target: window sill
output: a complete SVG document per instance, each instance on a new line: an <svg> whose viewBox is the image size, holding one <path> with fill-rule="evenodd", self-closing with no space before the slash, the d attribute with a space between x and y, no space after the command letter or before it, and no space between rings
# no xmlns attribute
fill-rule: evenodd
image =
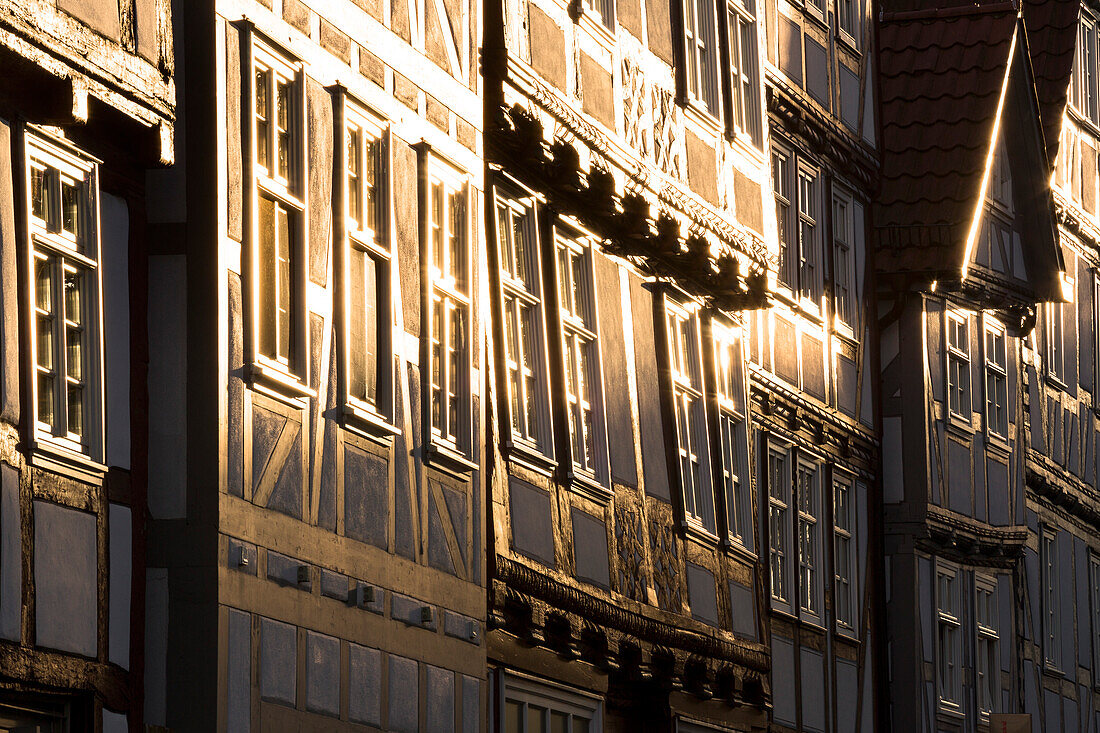
<svg viewBox="0 0 1100 733"><path fill-rule="evenodd" d="M549 458L537 450L525 444L506 441L503 446L506 460L551 478L557 464L553 459Z"/></svg>
<svg viewBox="0 0 1100 733"><path fill-rule="evenodd" d="M726 134L726 138L737 148L756 162L762 164L765 160L764 149L762 144L754 140L752 135L748 132L737 127L732 127L727 129Z"/></svg>
<svg viewBox="0 0 1100 733"><path fill-rule="evenodd" d="M737 538L726 538L721 544L727 555L752 563L758 560L756 553L751 550Z"/></svg>
<svg viewBox="0 0 1100 733"><path fill-rule="evenodd" d="M108 470L107 466L89 457L46 439L38 438L32 442L30 463L33 467L59 474L85 483L101 486Z"/></svg>
<svg viewBox="0 0 1100 733"><path fill-rule="evenodd" d="M461 478L466 478L479 468L478 464L469 460L466 456L462 455L456 448L440 443L429 443L426 447L426 463Z"/></svg>
<svg viewBox="0 0 1100 733"><path fill-rule="evenodd" d="M575 472L571 470L565 470L562 477L570 490L605 506L610 503L612 496L611 491L593 476Z"/></svg>
<svg viewBox="0 0 1100 733"><path fill-rule="evenodd" d="M303 383L299 378L264 361L258 361L247 365L246 375L251 386L255 389L279 400L292 407L300 408L305 407L310 398L316 397L316 392Z"/></svg>
<svg viewBox="0 0 1100 733"><path fill-rule="evenodd" d="M692 540L705 546L712 548L719 543L719 538L715 533L701 524L690 519L681 520L681 527L684 533L686 539Z"/></svg>
<svg viewBox="0 0 1100 733"><path fill-rule="evenodd" d="M383 415L349 401L343 406L342 413L344 427L352 432L369 439L381 442L388 445L394 436L401 434L401 429L391 423Z"/></svg>
<svg viewBox="0 0 1100 733"><path fill-rule="evenodd" d="M853 627L837 622L834 624L835 628L835 633L840 637L854 644L859 644L860 642L858 638L857 631Z"/></svg>
<svg viewBox="0 0 1100 733"><path fill-rule="evenodd" d="M960 704L952 701L946 700L942 698L938 698L937 702L938 714L954 722L960 722L965 720L965 715Z"/></svg>
<svg viewBox="0 0 1100 733"><path fill-rule="evenodd" d="M858 57L862 57L863 53L860 49L858 41L846 31L838 25L835 36L838 43L842 48Z"/></svg>
<svg viewBox="0 0 1100 733"><path fill-rule="evenodd" d="M1007 437L987 430L986 433L986 448L999 457L1009 457L1011 454L1011 448Z"/></svg>
<svg viewBox="0 0 1100 733"><path fill-rule="evenodd" d="M570 5L570 11L575 23L588 32L592 37L610 50L616 43L616 37L614 27L608 27L601 16L593 11L586 8L582 0L574 0Z"/></svg>
<svg viewBox="0 0 1100 733"><path fill-rule="evenodd" d="M680 103L684 110L686 118L691 120L707 131L717 136L722 136L723 126L721 119L707 108L705 101L689 97L682 93Z"/></svg>
<svg viewBox="0 0 1100 733"><path fill-rule="evenodd" d="M972 440L975 432L973 422L969 421L953 412L948 408L947 418L944 422L949 433L961 439Z"/></svg>
<svg viewBox="0 0 1100 733"><path fill-rule="evenodd" d="M804 17L814 23L818 28L828 32L829 26L825 17L825 11L820 10L813 4L811 0L804 0L803 5Z"/></svg>

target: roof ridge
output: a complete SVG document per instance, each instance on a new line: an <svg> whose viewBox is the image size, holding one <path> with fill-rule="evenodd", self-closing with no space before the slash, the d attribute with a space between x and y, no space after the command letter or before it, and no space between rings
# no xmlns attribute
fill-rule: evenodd
<svg viewBox="0 0 1100 733"><path fill-rule="evenodd" d="M1014 2L1010 0L983 4L962 5L946 8L937 8L909 11L887 12L882 13L881 22L903 22L915 20L934 19L943 19L975 15L990 14L1008 11L1018 12Z"/></svg>

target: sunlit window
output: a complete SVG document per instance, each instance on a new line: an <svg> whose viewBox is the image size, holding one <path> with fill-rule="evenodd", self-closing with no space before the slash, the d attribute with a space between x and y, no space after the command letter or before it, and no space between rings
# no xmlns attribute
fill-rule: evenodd
<svg viewBox="0 0 1100 733"><path fill-rule="evenodd" d="M694 312L668 299L666 303L666 322L680 475L686 519L711 532L715 529L714 508L708 447L708 435L702 389L701 346L698 320Z"/></svg>

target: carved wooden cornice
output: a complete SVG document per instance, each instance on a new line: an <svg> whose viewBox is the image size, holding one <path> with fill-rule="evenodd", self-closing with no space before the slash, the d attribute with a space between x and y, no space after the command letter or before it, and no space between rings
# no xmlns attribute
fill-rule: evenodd
<svg viewBox="0 0 1100 733"><path fill-rule="evenodd" d="M772 426L786 432L799 435L821 449L828 451L845 460L862 465L868 470L872 470L878 451L878 443L865 428L856 427L842 419L837 411L808 401L795 390L763 370L753 369L750 380L750 390L753 407L752 414L755 421L766 426Z"/></svg>
<svg viewBox="0 0 1100 733"><path fill-rule="evenodd" d="M1075 204L1067 200L1056 190L1054 194L1056 216L1058 223L1076 237L1081 243L1094 251L1100 251L1100 232L1093 223L1085 218Z"/></svg>
<svg viewBox="0 0 1100 733"><path fill-rule="evenodd" d="M1100 499L1093 488L1064 468L1055 463L1050 457L1029 448L1026 459L1025 484L1037 495L1093 528L1100 528Z"/></svg>
<svg viewBox="0 0 1100 733"><path fill-rule="evenodd" d="M972 565L982 565L1000 567L1009 567L1019 558L1023 551L1028 535L1027 526L994 526L964 515L958 514L935 505L927 505L925 521L925 534L916 538L918 546L935 553L939 556Z"/></svg>
<svg viewBox="0 0 1100 733"><path fill-rule="evenodd" d="M804 99L804 95L771 73L767 77L767 108L774 121L772 125L801 141L809 151L823 159L831 169L842 174L868 194L873 193L877 187L879 172L879 163L876 157L861 144L855 141L850 133L836 122L816 109Z"/></svg>
<svg viewBox="0 0 1100 733"><path fill-rule="evenodd" d="M641 270L660 277L671 277L688 292L703 299L710 307L729 312L764 307L768 301L766 262L756 243L746 248L745 240L722 238L723 251L715 256L707 239L694 231L683 237L678 222L665 211L653 216L649 203L641 194L617 191L613 175L608 169L595 164L588 172L581 171L578 151L570 143L559 139L550 145L546 144L541 123L526 109L517 105L509 109L497 108L491 120L487 146L492 157L504 164L509 172L546 193L551 207L562 213L573 216L603 240L603 247L611 253L631 259ZM747 257L754 263L745 272L734 252Z"/></svg>
<svg viewBox="0 0 1100 733"><path fill-rule="evenodd" d="M719 697L731 705L749 704L762 709L770 705L768 678L770 659L766 646L738 640L714 629L707 633L689 628L676 626L554 580L551 576L505 557L497 556L490 600L489 629L507 632L529 645L550 649L565 659L583 659L610 674L623 674L636 678L656 680L668 689L682 689L703 699Z"/></svg>

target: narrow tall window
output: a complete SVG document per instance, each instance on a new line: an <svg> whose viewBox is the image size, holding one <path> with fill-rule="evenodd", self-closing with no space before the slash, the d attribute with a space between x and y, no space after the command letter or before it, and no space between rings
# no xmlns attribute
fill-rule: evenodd
<svg viewBox="0 0 1100 733"><path fill-rule="evenodd" d="M820 19L824 18L826 7L826 0L806 0L805 7L810 13Z"/></svg>
<svg viewBox="0 0 1100 733"><path fill-rule="evenodd" d="M999 635L993 582L975 582L976 633L975 666L978 709L980 715L984 718L995 709L1000 687L999 681L1000 671L997 655L997 650Z"/></svg>
<svg viewBox="0 0 1100 733"><path fill-rule="evenodd" d="M955 571L942 569L938 572L937 589L937 606L938 612L937 635L937 676L940 702L956 708L961 702L961 624L958 576Z"/></svg>
<svg viewBox="0 0 1100 733"><path fill-rule="evenodd" d="M1071 104L1084 117L1095 123L1098 122L1097 87L1097 26L1095 20L1087 13L1082 13L1078 33L1078 40L1074 62L1071 89Z"/></svg>
<svg viewBox="0 0 1100 733"><path fill-rule="evenodd" d="M1043 618L1042 625L1044 636L1044 659L1049 666L1059 669L1060 651L1060 641L1058 603L1058 576L1056 534L1054 530L1044 526L1041 531L1040 548L1041 573L1043 586L1042 607Z"/></svg>
<svg viewBox="0 0 1100 733"><path fill-rule="evenodd" d="M719 429L721 440L721 472L726 504L727 538L752 551L753 547L752 519L748 475L748 437L746 419L746 390L742 334L736 327L724 327L712 322L713 339L715 351Z"/></svg>
<svg viewBox="0 0 1100 733"><path fill-rule="evenodd" d="M715 19L715 0L682 0L684 20L685 54L686 65L685 72L688 99L702 103L711 114L718 114L718 91L716 26Z"/></svg>
<svg viewBox="0 0 1100 733"><path fill-rule="evenodd" d="M1090 577L1092 608L1090 615L1094 665L1100 664L1100 557L1095 554L1090 554ZM1094 675L1094 684L1100 682ZM1100 666L1093 666L1094 670L1100 669Z"/></svg>
<svg viewBox="0 0 1100 733"><path fill-rule="evenodd" d="M389 252L385 224L385 210L382 204L386 170L381 129L363 114L349 110L345 127L345 157L346 225L348 236L347 261L347 305L348 341L347 346L348 396L387 418L390 408L390 340L391 320L389 304Z"/></svg>
<svg viewBox="0 0 1100 733"><path fill-rule="evenodd" d="M845 197L837 195L833 199L833 288L834 306L836 317L845 324L850 325L854 324L855 304L853 297L853 265L852 244L854 240L853 203Z"/></svg>
<svg viewBox="0 0 1100 733"><path fill-rule="evenodd" d="M768 483L769 505L768 513L769 529L769 548L771 592L773 599L783 604L789 604L790 600L789 577L791 524L790 520L791 482L790 455L786 450L772 446L768 454Z"/></svg>
<svg viewBox="0 0 1100 733"><path fill-rule="evenodd" d="M558 236L556 255L566 388L566 402L572 466L582 476L602 481L605 448L600 398L601 394L600 369L591 250L581 241L572 237Z"/></svg>
<svg viewBox="0 0 1100 733"><path fill-rule="evenodd" d="M430 299L429 306L429 391L431 438L461 452L468 451L470 398L470 324L469 255L467 240L467 185L455 172L440 166L433 166L429 173L427 211L428 218Z"/></svg>
<svg viewBox="0 0 1100 733"><path fill-rule="evenodd" d="M986 413L987 429L991 433L1006 439L1008 432L1007 369L1006 332L994 324L985 324L985 365Z"/></svg>
<svg viewBox="0 0 1100 733"><path fill-rule="evenodd" d="M793 290L797 282L797 272L794 266L797 258L797 245L792 241L793 229L791 222L792 209L794 198L792 179L792 158L782 150L772 150L772 171L779 244L779 257L778 278L780 282Z"/></svg>
<svg viewBox="0 0 1100 733"><path fill-rule="evenodd" d="M82 160L38 137L27 135L27 167L29 186L32 286L34 297L34 326L32 334L36 376L34 383L36 436L73 451L96 456L103 443L99 432L101 408L98 385L102 360L98 334L100 303L99 286L99 243L97 205L97 169L91 162Z"/></svg>
<svg viewBox="0 0 1100 733"><path fill-rule="evenodd" d="M852 500L852 485L846 480L835 480L834 484L833 497L834 521L834 586L833 593L836 621L843 628L852 629L854 625L853 600L853 568L854 562Z"/></svg>
<svg viewBox="0 0 1100 733"><path fill-rule="evenodd" d="M855 0L837 0L837 7L838 23L843 36L848 42L858 46L859 40L858 32L859 10L859 3Z"/></svg>
<svg viewBox="0 0 1100 733"><path fill-rule="evenodd" d="M498 196L496 206L497 237L502 293L505 357L508 379L507 383L512 441L546 453L549 448L547 377L545 371L542 288L540 274L540 257L534 205L529 201Z"/></svg>
<svg viewBox="0 0 1100 733"><path fill-rule="evenodd" d="M1047 303L1045 307L1045 319L1046 333L1045 346L1048 375L1060 382L1064 383L1067 377L1067 355L1065 331L1066 304L1058 302L1059 303Z"/></svg>
<svg viewBox="0 0 1100 733"><path fill-rule="evenodd" d="M800 462L797 473L798 518L798 545L801 610L813 616L820 616L820 521L820 487L819 472L817 466Z"/></svg>
<svg viewBox="0 0 1100 733"><path fill-rule="evenodd" d="M578 0L578 6L579 12L585 15L591 16L596 22L600 23L610 30L614 30L616 23L615 0Z"/></svg>
<svg viewBox="0 0 1100 733"><path fill-rule="evenodd" d="M728 24L730 59L730 89L734 131L746 134L753 143L759 145L761 138L761 117L758 78L757 30L755 16L755 0L732 0L728 5Z"/></svg>
<svg viewBox="0 0 1100 733"><path fill-rule="evenodd" d="M800 168L798 175L798 224L799 260L798 264L799 278L799 295L815 303L820 300L821 280L818 258L820 250L818 215L818 176L812 169Z"/></svg>
<svg viewBox="0 0 1100 733"><path fill-rule="evenodd" d="M713 532L715 528L714 517L714 506L707 449L707 432L702 389L700 345L697 316L669 300L666 305L666 320L679 461L679 471L687 520Z"/></svg>
<svg viewBox="0 0 1100 733"><path fill-rule="evenodd" d="M255 258L254 272L257 284L258 353L281 369L300 377L304 367L301 351L304 345L304 267L305 251L303 239L304 205L300 147L302 143L301 91L295 68L287 61L257 45L254 49L253 124L257 194Z"/></svg>
<svg viewBox="0 0 1100 733"><path fill-rule="evenodd" d="M969 326L969 317L965 314L950 311L947 315L947 356L948 378L948 400L950 412L968 422L971 418Z"/></svg>

